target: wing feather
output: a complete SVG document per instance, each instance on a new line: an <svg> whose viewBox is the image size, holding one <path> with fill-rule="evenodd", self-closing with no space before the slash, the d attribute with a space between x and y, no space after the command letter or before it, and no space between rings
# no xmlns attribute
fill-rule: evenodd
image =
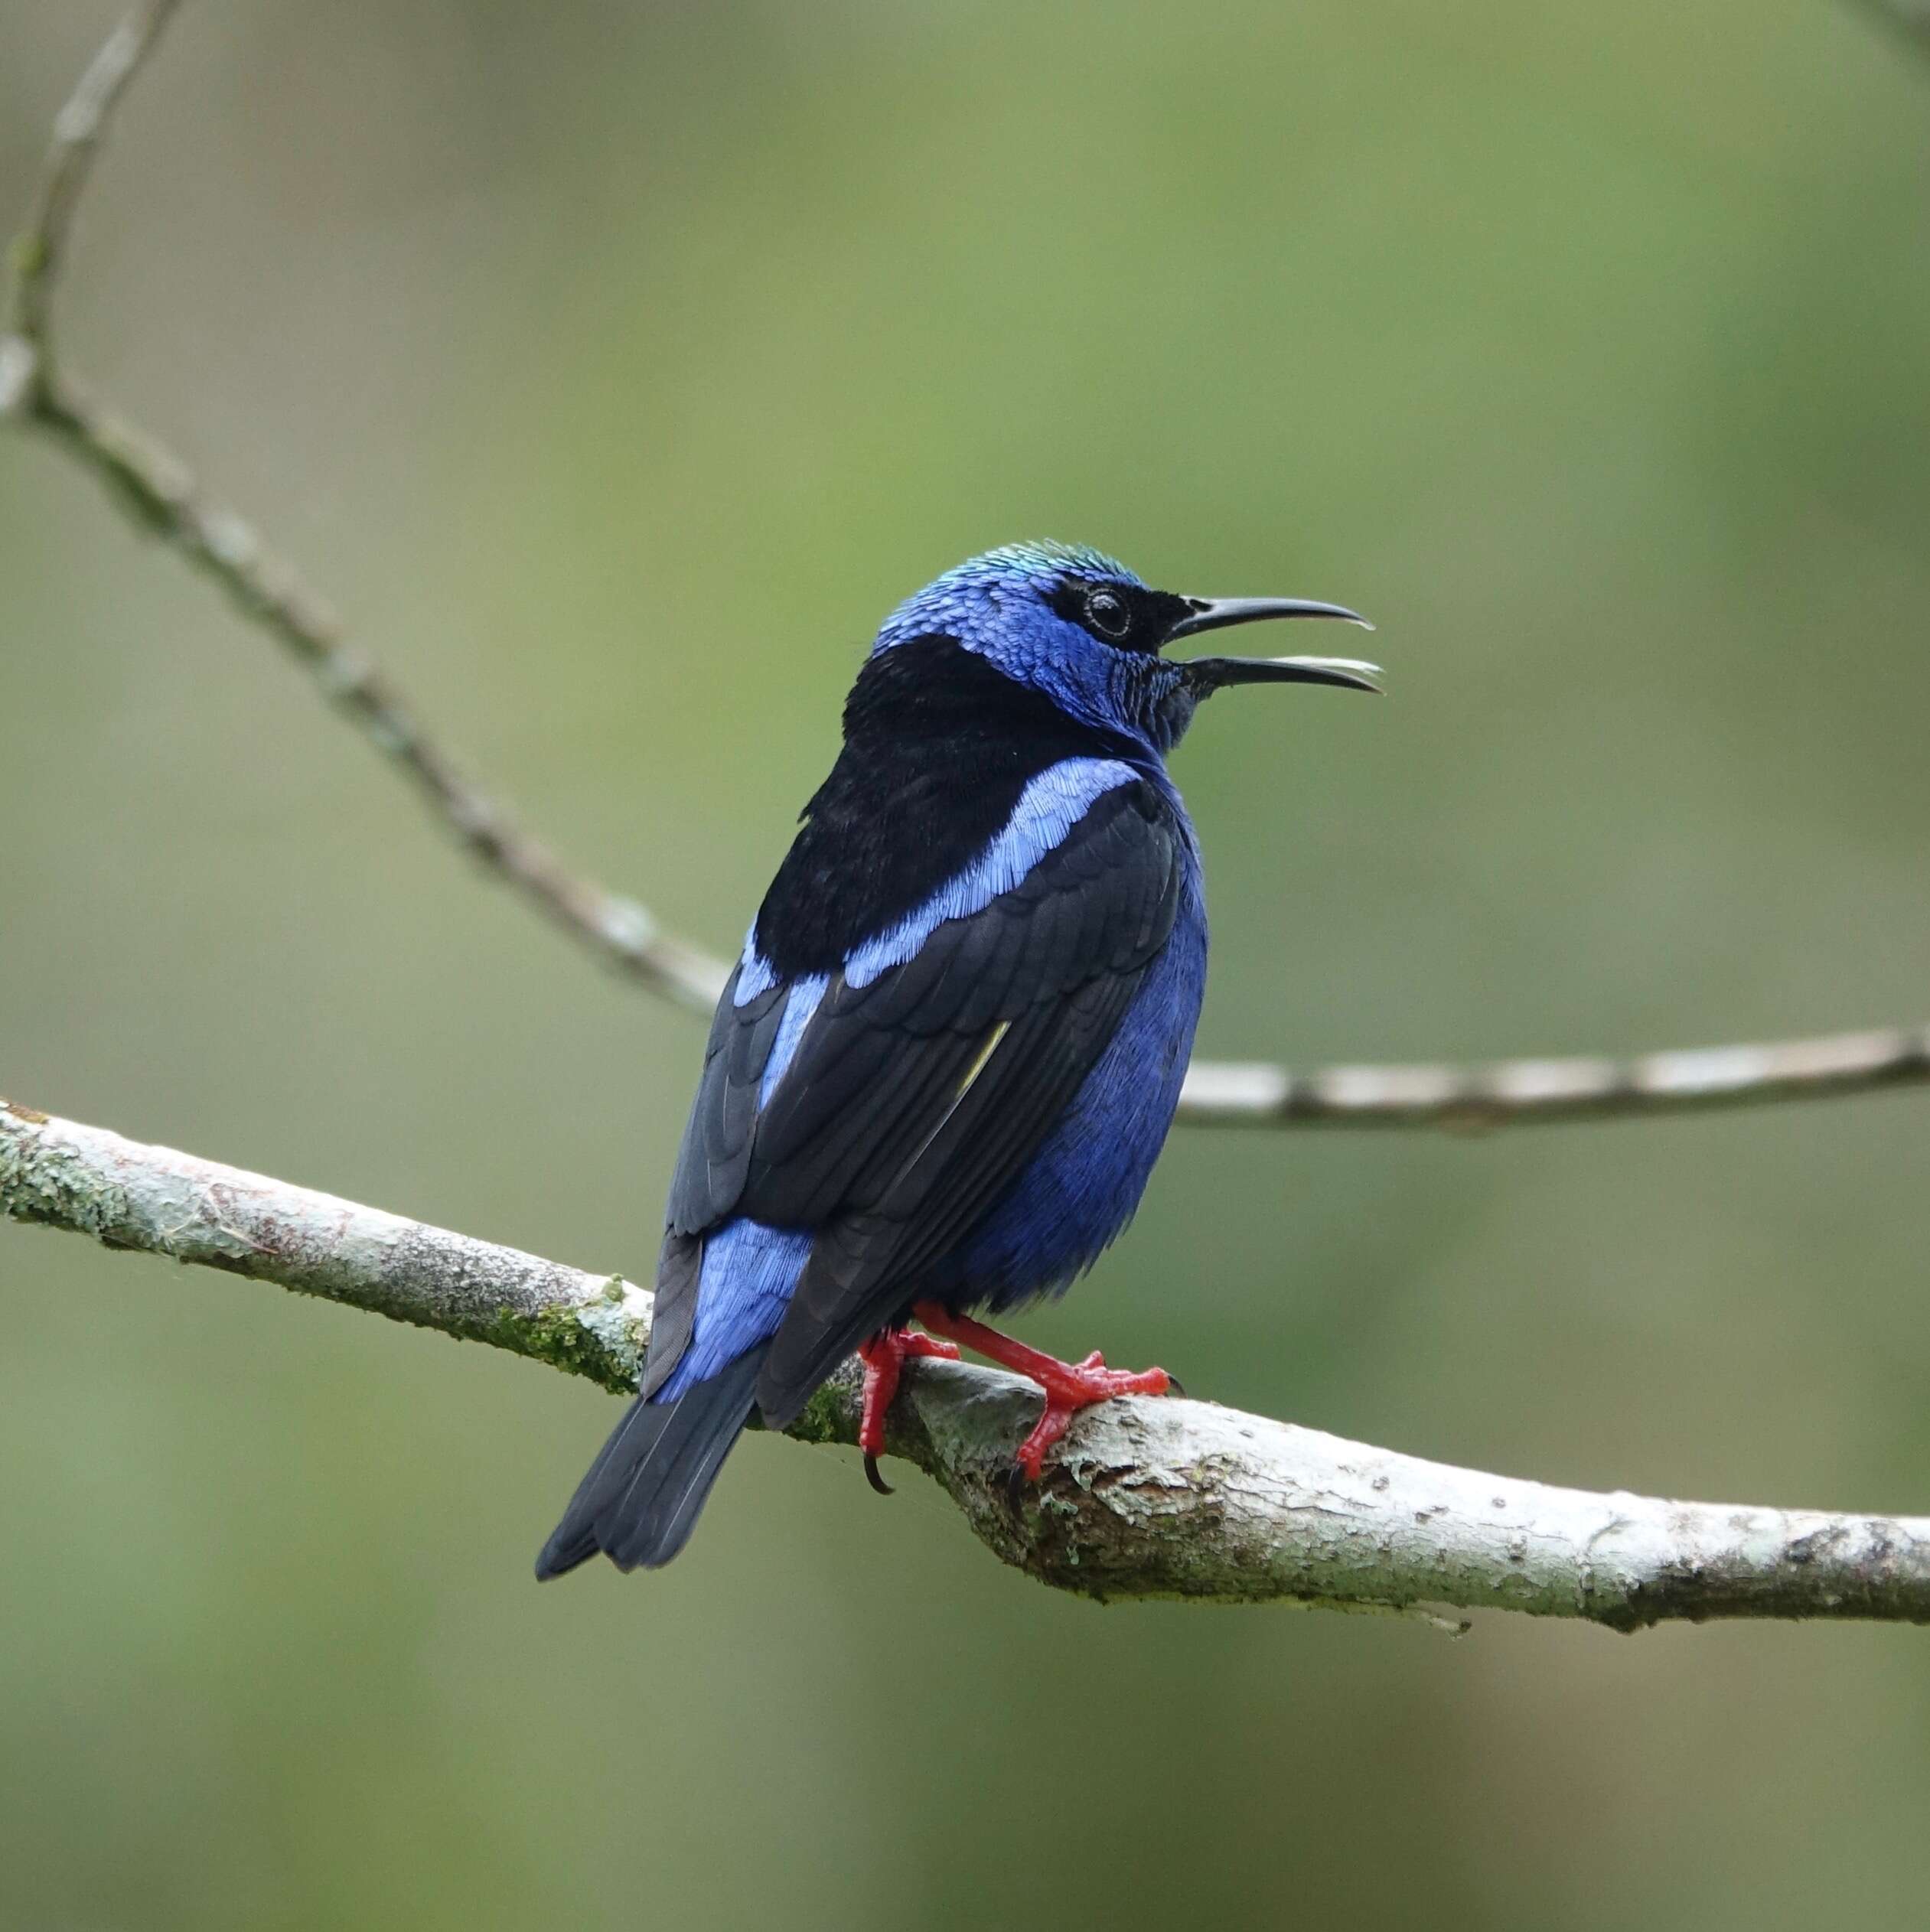
<svg viewBox="0 0 1930 1932"><path fill-rule="evenodd" d="M662 1306L647 1375L660 1383L687 1343L694 1309L701 1233L732 1215L817 1231L810 1256L758 1383L759 1406L774 1424L788 1420L839 1359L915 1299L918 1275L967 1235L1022 1169L1100 1056L1174 924L1181 885L1182 839L1162 795L1141 782L1108 791L1018 885L971 915L941 922L908 958L859 987L833 977L767 1099L758 1097L791 989L781 984L736 1007L736 975L721 1000L671 1194L665 1271L693 1305Z"/></svg>

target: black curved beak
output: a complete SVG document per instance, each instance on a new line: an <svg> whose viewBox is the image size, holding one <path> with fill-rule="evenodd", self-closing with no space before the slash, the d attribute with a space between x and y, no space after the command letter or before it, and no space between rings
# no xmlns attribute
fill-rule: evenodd
<svg viewBox="0 0 1930 1932"><path fill-rule="evenodd" d="M1334 657L1305 656L1262 658L1208 656L1185 660L1185 668L1204 696L1228 685L1270 682L1317 683L1377 693L1382 691L1381 667L1364 661ZM1374 627L1360 614L1345 607L1315 601L1281 598L1188 598L1189 613L1167 631L1166 643L1221 627L1274 619L1318 617L1343 620L1370 630Z"/></svg>

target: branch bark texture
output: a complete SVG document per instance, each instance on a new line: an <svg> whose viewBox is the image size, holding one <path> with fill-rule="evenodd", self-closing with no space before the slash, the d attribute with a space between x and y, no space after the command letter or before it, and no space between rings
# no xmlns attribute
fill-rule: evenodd
<svg viewBox="0 0 1930 1932"><path fill-rule="evenodd" d="M425 726L390 677L347 641L337 614L239 513L204 487L180 457L108 407L64 367L55 354L54 300L77 207L116 109L178 6L178 0L148 0L115 30L57 118L40 192L15 249L15 277L6 332L0 334L0 416L45 435L89 470L141 527L168 544L217 585L238 611L309 673L324 697L406 780L429 814L520 899L606 963L676 1005L707 1015L728 973L722 959L664 929L644 905L567 865L468 772ZM1648 1054L1632 1059L1527 1059L1480 1066L1351 1064L1299 1074L1275 1063L1198 1063L1189 1070L1179 1109L1183 1121L1250 1127L1369 1126L1476 1129L1531 1122L1636 1116L1834 1097L1930 1082L1930 1028L1911 1027L1812 1039Z"/></svg>
<svg viewBox="0 0 1930 1932"><path fill-rule="evenodd" d="M1690 1503L1561 1488L1446 1466L1195 1400L1126 1399L1083 1413L1034 1487L1012 1485L1012 1453L1037 1414L1037 1393L1017 1379L979 1367L933 1361L911 1366L894 1410L889 1447L937 1480L980 1539L1007 1562L1053 1587L1100 1599L1170 1598L1240 1603L1276 1601L1385 1611L1492 1608L1633 1630L1668 1619L1830 1618L1930 1623L1930 1520ZM208 1266L535 1357L615 1390L631 1389L649 1331L651 1296L622 1277L596 1274L0 1101L0 1217L88 1235L108 1246ZM858 1420L857 1377L847 1365L789 1432L808 1442L854 1445Z"/></svg>

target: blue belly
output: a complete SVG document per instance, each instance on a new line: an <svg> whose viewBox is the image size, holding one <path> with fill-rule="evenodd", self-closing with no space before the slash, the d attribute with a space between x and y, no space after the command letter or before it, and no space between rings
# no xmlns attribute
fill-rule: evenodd
<svg viewBox="0 0 1930 1932"><path fill-rule="evenodd" d="M1189 865L1173 932L1125 1014L1113 1041L1040 1150L967 1242L915 1285L915 1298L937 1298L957 1313L975 1308L999 1311L1068 1286L1123 1230L1134 1213L1171 1126L1191 1051L1204 989L1208 933L1197 868Z"/></svg>

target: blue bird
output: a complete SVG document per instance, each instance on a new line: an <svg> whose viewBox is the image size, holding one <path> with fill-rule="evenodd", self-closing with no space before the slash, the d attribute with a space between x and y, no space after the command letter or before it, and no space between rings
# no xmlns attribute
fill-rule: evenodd
<svg viewBox="0 0 1930 1932"><path fill-rule="evenodd" d="M1362 618L1339 606L1289 599L1200 599L1152 589L1117 562L1089 549L1031 542L995 549L952 569L898 608L881 629L844 706L843 749L768 890L719 1003L668 1200L653 1332L637 1399L587 1473L536 1563L540 1579L564 1573L601 1550L621 1569L665 1564L683 1546L722 1461L754 1411L781 1429L854 1350L866 1370L861 1445L875 1487L890 1399L907 1355L955 1353L960 1342L1040 1383L1046 1408L1016 1460L1032 1478L1077 1409L1123 1393L1165 1392L1167 1375L1058 1362L967 1318L1064 1289L1123 1229L1136 1208L1175 1112L1204 990L1208 934L1197 839L1164 762L1205 698L1228 685L1296 681L1374 691L1375 666L1330 657L1164 659L1163 647L1218 628L1278 617Z"/></svg>

